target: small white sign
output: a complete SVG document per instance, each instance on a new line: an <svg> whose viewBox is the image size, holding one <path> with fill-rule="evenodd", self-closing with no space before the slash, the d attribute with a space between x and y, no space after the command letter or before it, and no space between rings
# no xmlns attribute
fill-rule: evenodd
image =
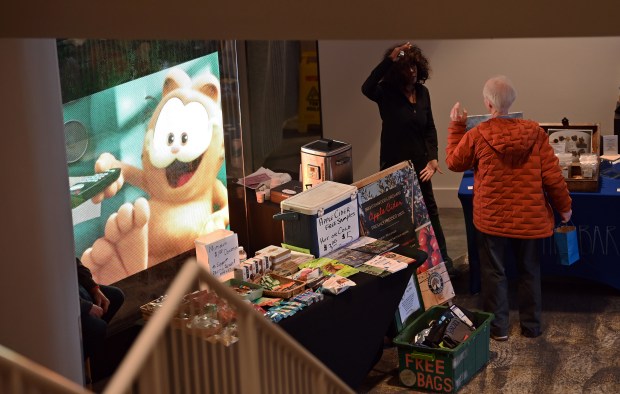
<svg viewBox="0 0 620 394"><path fill-rule="evenodd" d="M205 236L199 237L195 241L198 262L206 266L214 277L221 277L232 272L234 268L240 264L238 248L238 239L237 234L227 230L217 230Z"/></svg>
<svg viewBox="0 0 620 394"><path fill-rule="evenodd" d="M409 317L410 316L421 308L419 294L416 288L414 281L413 276L411 276L408 283L402 298L398 306L399 313L402 324L404 324Z"/></svg>
<svg viewBox="0 0 620 394"><path fill-rule="evenodd" d="M603 155L617 155L618 153L618 135L605 135L601 137L603 138Z"/></svg>
<svg viewBox="0 0 620 394"><path fill-rule="evenodd" d="M359 238L359 226L357 200L356 198L348 203L322 216L317 217L316 221L319 251L318 249L319 257L323 256Z"/></svg>
<svg viewBox="0 0 620 394"><path fill-rule="evenodd" d="M564 141L562 142L554 143L550 143L554 151L554 153L566 153L566 142Z"/></svg>

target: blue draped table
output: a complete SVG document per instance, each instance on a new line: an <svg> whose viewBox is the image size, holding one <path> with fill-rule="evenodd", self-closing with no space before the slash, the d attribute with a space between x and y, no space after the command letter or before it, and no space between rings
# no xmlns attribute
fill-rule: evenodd
<svg viewBox="0 0 620 394"><path fill-rule="evenodd" d="M580 260L570 266L560 265L552 237L542 239L541 254L542 252L541 267L542 275L577 277L609 285L620 290L620 191L620 180L600 176L600 190L596 192L571 192L573 213L571 221L577 228L580 247ZM466 171L463 175L458 194L459 199L463 208L467 237L468 257L470 268L470 292L474 294L480 292L480 264L475 239L475 229L473 225L473 171ZM515 275L515 270L508 261L508 276ZM613 169L620 173L620 164L616 164ZM611 166L602 164L601 171Z"/></svg>

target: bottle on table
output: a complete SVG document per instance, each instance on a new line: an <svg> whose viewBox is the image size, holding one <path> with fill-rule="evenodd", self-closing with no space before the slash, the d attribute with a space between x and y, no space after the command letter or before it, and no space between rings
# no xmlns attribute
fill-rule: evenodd
<svg viewBox="0 0 620 394"><path fill-rule="evenodd" d="M245 262L243 261L247 260L247 254L243 247L244 246L239 246L238 249L240 262Z"/></svg>

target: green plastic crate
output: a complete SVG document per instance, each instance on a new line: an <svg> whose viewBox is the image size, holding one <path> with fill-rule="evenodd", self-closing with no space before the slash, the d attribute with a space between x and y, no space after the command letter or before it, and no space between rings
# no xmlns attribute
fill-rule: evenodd
<svg viewBox="0 0 620 394"><path fill-rule="evenodd" d="M444 306L433 306L405 328L393 340L398 349L399 361L399 379L403 385L420 390L443 393L453 393L457 391L471 379L489 360L490 324L493 319L494 315L489 313L473 311L476 318L477 328L468 339L454 349L430 348L418 346L411 343L417 333L428 327L430 321L438 319L448 308Z"/></svg>

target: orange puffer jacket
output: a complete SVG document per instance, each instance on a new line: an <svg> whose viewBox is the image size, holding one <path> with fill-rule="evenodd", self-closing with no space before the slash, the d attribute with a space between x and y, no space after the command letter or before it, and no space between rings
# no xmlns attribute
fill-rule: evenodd
<svg viewBox="0 0 620 394"><path fill-rule="evenodd" d="M476 228L485 234L514 238L531 239L552 236L554 225L553 207L557 212L569 212L572 202L556 156L548 141L548 135L535 121L507 118L492 118L465 133L465 123L451 121L449 128L446 163L451 170L459 172L474 168L473 222Z"/></svg>

